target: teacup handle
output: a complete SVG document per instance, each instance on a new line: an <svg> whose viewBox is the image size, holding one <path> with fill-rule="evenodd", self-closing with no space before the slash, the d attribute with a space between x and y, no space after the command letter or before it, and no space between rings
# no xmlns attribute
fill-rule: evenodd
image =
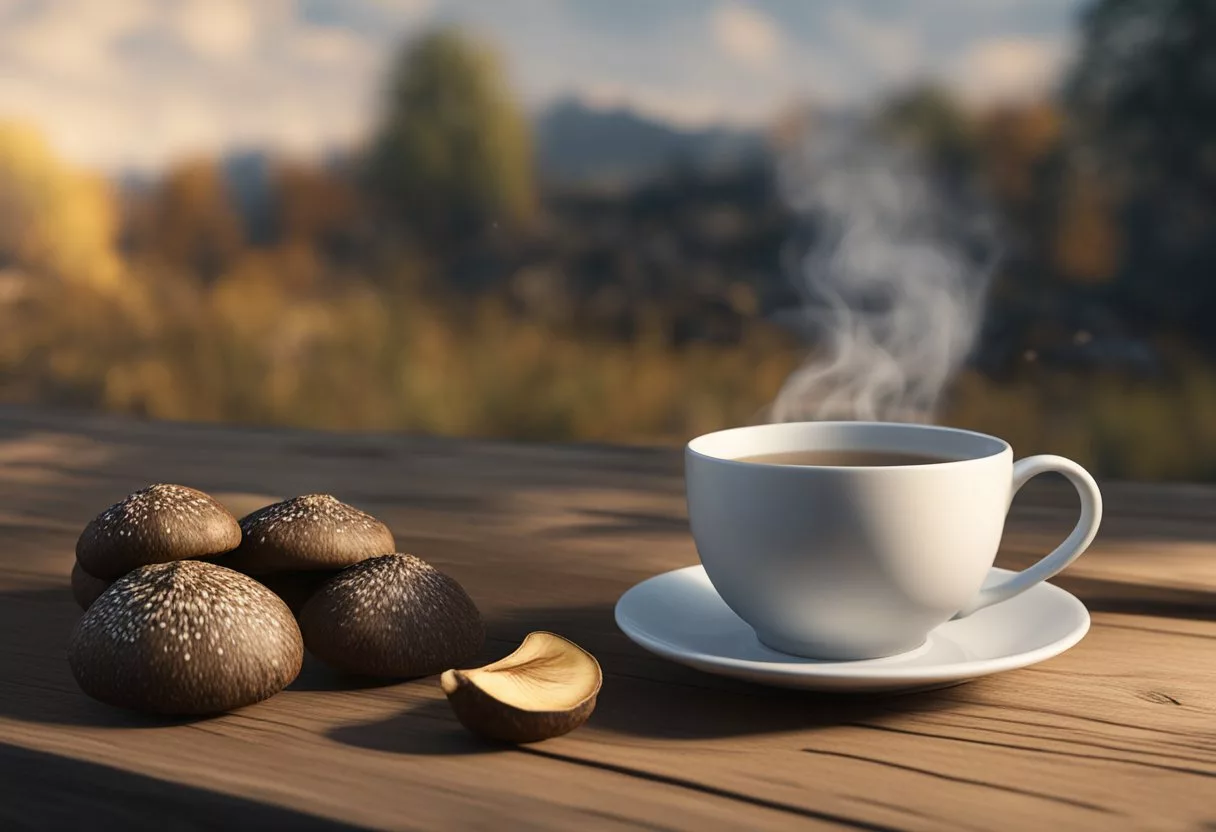
<svg viewBox="0 0 1216 832"><path fill-rule="evenodd" d="M1021 487L1033 477L1046 472L1062 473L1076 489L1081 501L1081 516L1071 533L1054 551L1032 566L995 585L984 589L954 617L961 618L993 604L1009 599L1054 576L1070 564L1088 548L1097 533L1103 513L1103 504L1100 491L1093 477L1078 464L1066 458L1052 455L1038 455L1021 459L1013 465L1010 504Z"/></svg>

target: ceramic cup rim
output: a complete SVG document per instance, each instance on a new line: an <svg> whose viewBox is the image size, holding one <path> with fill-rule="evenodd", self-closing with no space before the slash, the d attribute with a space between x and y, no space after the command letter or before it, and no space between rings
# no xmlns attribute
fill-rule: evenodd
<svg viewBox="0 0 1216 832"><path fill-rule="evenodd" d="M741 468L798 469L806 471L832 471L849 472L899 470L933 470L970 463L1012 453L1012 449L1008 442L992 435L961 428L913 423L873 421L802 421L751 425L724 429L703 434L689 441L685 447L686 453L708 461ZM951 438L963 445L970 443L973 448L983 448L978 452L960 452L959 456L937 462L895 465L814 465L747 461L740 460L738 453L729 454L713 449L745 435L787 432L802 435L803 431L820 431L856 434L880 432L907 435L919 433L924 437ZM872 442L848 449L896 452L902 449L883 446L881 442ZM791 441L788 451L815 450ZM840 449L841 445L831 445L832 450Z"/></svg>

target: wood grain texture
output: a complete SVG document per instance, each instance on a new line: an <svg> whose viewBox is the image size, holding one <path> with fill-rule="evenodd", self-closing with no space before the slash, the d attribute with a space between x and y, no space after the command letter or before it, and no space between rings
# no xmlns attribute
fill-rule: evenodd
<svg viewBox="0 0 1216 832"><path fill-rule="evenodd" d="M0 408L0 828L184 828L877 829L1216 829L1216 489L1105 483L1108 520L1095 548L1057 582L1080 595L1094 612L1095 628L1077 648L1040 666L936 692L901 697L833 698L749 686L668 664L634 647L615 629L610 611L620 592L652 573L697 562L684 518L680 453L669 449L523 445L141 423L17 408ZM507 654L529 630L549 628L592 650L606 673L599 705L588 726L566 737L518 750L486 746L460 729L434 679L360 688L312 663L287 691L260 705L210 720L156 721L118 712L85 698L72 682L65 659L66 638L79 614L67 588L75 537L93 515L129 492L159 480L205 489L238 514L288 495L327 491L386 520L401 546L452 573L476 599L489 621L486 661ZM1030 485L1015 505L1000 563L1015 567L1031 562L1066 534L1076 498L1054 482Z"/></svg>

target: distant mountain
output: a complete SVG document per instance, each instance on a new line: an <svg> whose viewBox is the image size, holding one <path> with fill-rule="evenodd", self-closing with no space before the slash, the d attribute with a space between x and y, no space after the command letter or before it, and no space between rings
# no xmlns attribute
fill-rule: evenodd
<svg viewBox="0 0 1216 832"><path fill-rule="evenodd" d="M564 99L540 113L533 122L535 152L539 173L548 183L629 186L675 166L702 170L738 167L766 154L766 139L760 131L728 128L684 129L626 108L606 110L591 107L576 99ZM270 148L247 147L230 149L218 154L217 163L241 213L247 217L265 214L276 153ZM124 192L134 194L155 186L161 172L126 170L116 172L114 179ZM318 162L328 168L344 168L350 163L350 152L334 150Z"/></svg>
<svg viewBox="0 0 1216 832"><path fill-rule="evenodd" d="M569 182L625 183L645 178L674 164L696 167L728 166L747 161L764 152L764 137L758 132L720 128L687 130L644 117L628 109L601 110L592 108L575 99L566 99L545 110L534 123L538 167L548 181Z"/></svg>

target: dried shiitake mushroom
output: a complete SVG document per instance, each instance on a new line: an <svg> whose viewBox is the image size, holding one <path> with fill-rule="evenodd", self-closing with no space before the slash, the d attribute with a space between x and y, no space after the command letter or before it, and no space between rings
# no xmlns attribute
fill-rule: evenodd
<svg viewBox="0 0 1216 832"><path fill-rule="evenodd" d="M374 517L327 494L309 494L288 499L257 510L240 519L240 546L221 561L224 566L255 576L282 571L324 571L339 570L376 556L395 552L394 537L386 525Z"/></svg>
<svg viewBox="0 0 1216 832"><path fill-rule="evenodd" d="M459 721L468 729L490 739L518 743L534 742L563 735L582 725L592 713L602 682L601 668L593 656L569 640L548 632L533 632L526 637L518 649L506 657L483 667L465 670L451 669L442 674L441 685Z"/></svg>
<svg viewBox="0 0 1216 832"><path fill-rule="evenodd" d="M241 543L241 527L228 510L209 495L195 489L173 484L154 484L130 495L95 518L86 526L76 544L77 561L83 571L100 580L113 581L144 565L218 556L230 552Z"/></svg>
<svg viewBox="0 0 1216 832"><path fill-rule="evenodd" d="M472 659L482 649L486 629L476 605L457 581L414 555L396 553L375 557L346 568L313 592L298 614L306 648L319 660L340 671L360 676L410 678L433 675Z"/></svg>
<svg viewBox="0 0 1216 832"><path fill-rule="evenodd" d="M220 566L193 559L143 566L116 581L95 600L73 630L68 647L68 660L73 675L85 694L113 706L152 713L176 715L215 714L256 703L279 692L295 679L301 668L303 646L299 628L287 607L274 593L251 578Z"/></svg>

